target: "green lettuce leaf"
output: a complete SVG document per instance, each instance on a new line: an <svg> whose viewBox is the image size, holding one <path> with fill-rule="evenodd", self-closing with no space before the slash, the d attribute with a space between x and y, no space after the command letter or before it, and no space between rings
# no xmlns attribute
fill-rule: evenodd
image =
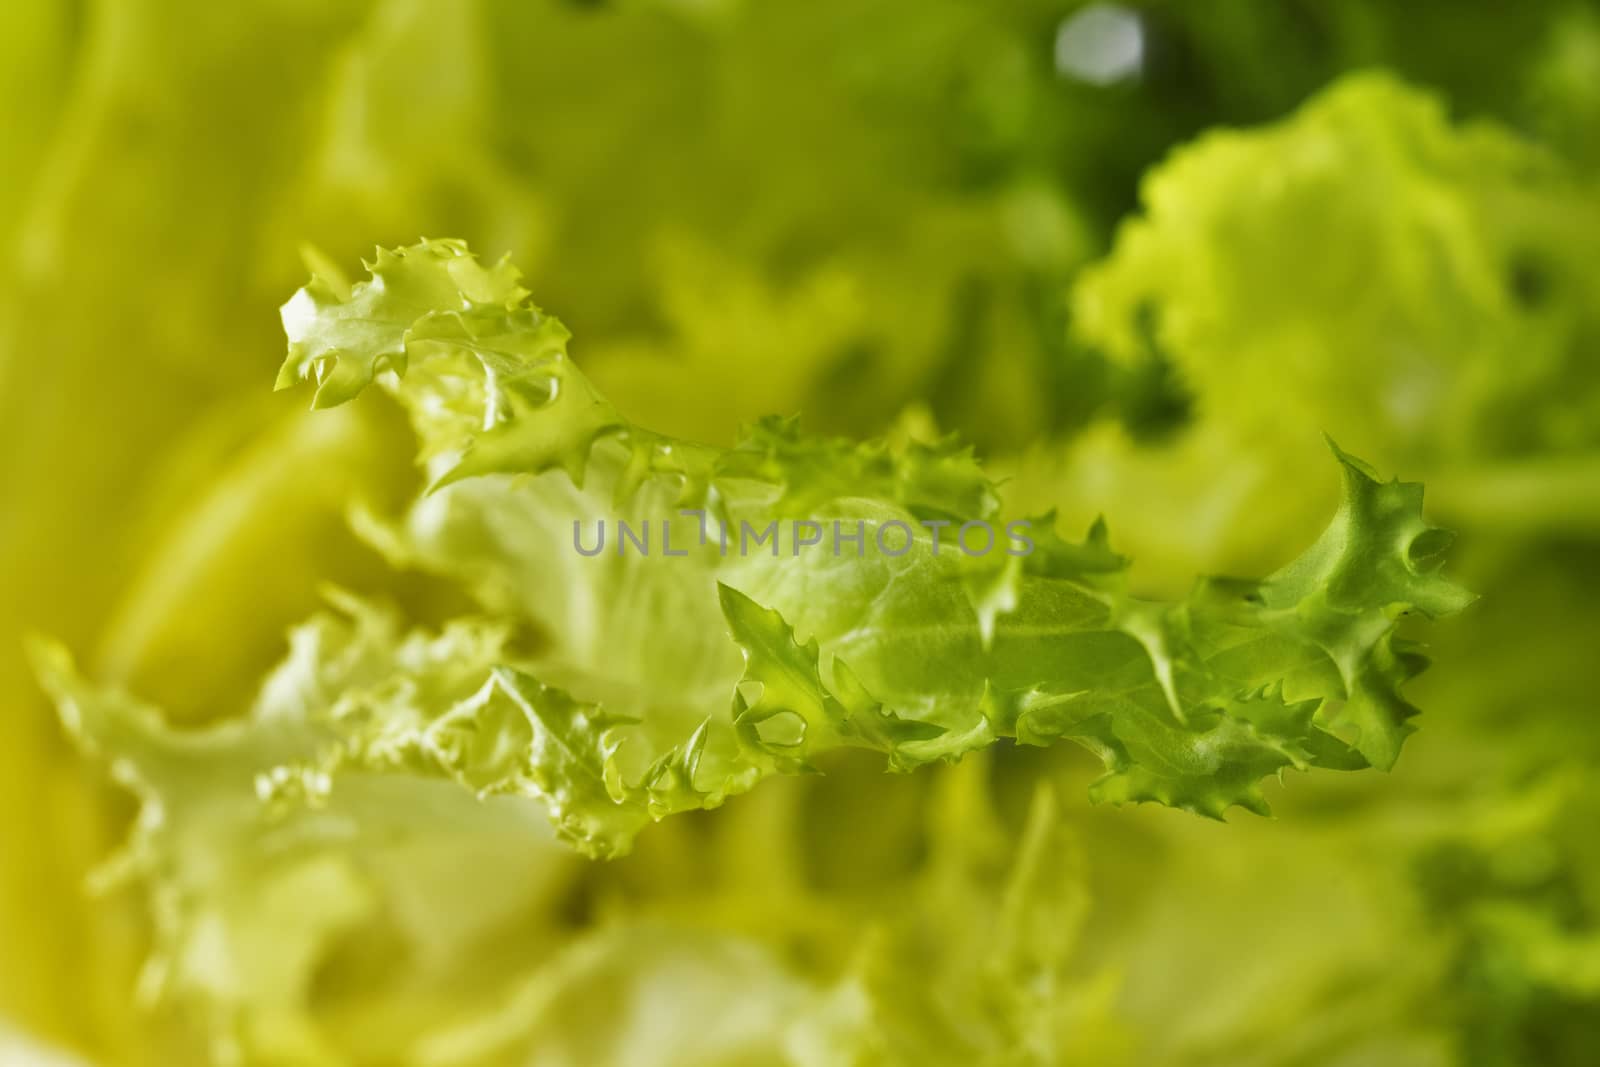
<svg viewBox="0 0 1600 1067"><path fill-rule="evenodd" d="M1110 257L1081 274L1074 288L1074 331L1080 341L1127 365L1166 359L1196 396L1203 417L1223 421L1244 439L1264 428L1287 437L1308 419L1362 448L1416 463L1594 446L1600 382L1583 354L1600 327L1594 312L1597 280L1588 251L1600 237L1600 203L1591 187L1545 148L1490 123L1452 123L1439 99L1385 75L1344 78L1280 124L1255 129L1214 131L1179 150L1143 182L1144 211L1123 226Z"/></svg>
<svg viewBox="0 0 1600 1067"><path fill-rule="evenodd" d="M504 652L505 630L489 622L462 620L435 634L407 632L392 614L338 594L339 611L317 617L293 631L289 658L267 678L248 714L201 730L175 730L148 704L83 682L59 647L37 645L34 662L73 736L141 805L128 840L96 878L102 893L132 883L146 889L156 948L140 977L138 993L145 1005L180 1003L191 1008L214 1061L325 1064L347 1062L351 1050L334 1047L308 1001L314 986L345 1013L351 1048L379 1043L369 1032L386 1029L399 1045L498 980L499 967L473 951L491 934L506 945L541 941L521 916L563 885L564 860L536 803L514 797L485 802L442 781L405 773L408 766L432 762L422 737L383 747L423 707L446 706L469 695ZM368 733L360 757L372 772L343 774L331 794L325 767L362 733L345 725L375 719L389 724L389 734ZM408 970L391 984L340 969L339 959L392 961L401 945ZM470 883L453 876L462 869L476 872Z"/></svg>
<svg viewBox="0 0 1600 1067"><path fill-rule="evenodd" d="M719 804L771 774L814 771L843 749L867 749L898 770L956 758L1007 737L1032 745L1074 739L1107 765L1093 793L1108 801L1156 801L1218 817L1231 805L1266 811L1259 780L1287 768L1392 766L1414 710L1399 692L1423 661L1393 630L1403 611L1433 617L1459 609L1468 597L1437 572L1445 537L1422 521L1420 487L1382 481L1340 452L1346 501L1324 537L1298 561L1260 582L1209 580L1173 605L1133 598L1101 525L1075 545L1037 519L1034 552L973 554L951 547L963 524L994 530L997 496L968 453L949 441L900 448L805 437L793 422L760 422L731 450L664 437L631 423L609 404L566 355L567 330L532 304L507 263L482 268L459 242L433 241L378 256L369 279L345 292L317 281L284 306L290 350L279 385L313 376L322 405L380 377L409 410L434 487L397 526L373 525L391 556L462 583L491 614L511 615L539 635L530 670L496 669L472 699L450 709L449 771L474 789L544 797L564 834L595 855L620 853L646 820ZM620 540L591 558L578 554L580 532L609 518L655 529L682 557L652 556ZM835 533L832 552L801 543L804 522ZM751 551L744 534L776 520L771 544ZM737 532L738 550L723 550L712 526ZM865 532L860 544L837 540L846 527Z"/></svg>

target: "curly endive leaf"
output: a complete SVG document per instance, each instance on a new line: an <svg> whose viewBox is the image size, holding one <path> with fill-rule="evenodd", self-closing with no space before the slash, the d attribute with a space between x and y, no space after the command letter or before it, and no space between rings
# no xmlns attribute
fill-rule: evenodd
<svg viewBox="0 0 1600 1067"><path fill-rule="evenodd" d="M1430 618L1462 607L1468 596L1437 573L1447 536L1422 521L1420 486L1384 482L1335 447L1345 480L1344 502L1326 534L1301 558L1263 581L1206 580L1179 603L1147 602L1128 593L1126 561L1112 552L1102 523L1079 545L1059 537L1049 516L1023 525L1025 543L1000 535L997 496L968 451L951 441L903 446L807 438L793 420L759 422L730 450L667 438L631 423L603 399L565 353L566 330L531 305L508 265L484 272L459 242L433 241L379 256L371 277L337 300L318 282L286 305L292 367L303 373L310 351L396 371L385 383L408 409L437 483L398 524L368 523L392 559L457 580L491 612L534 625L549 643L522 671L500 671L451 715L474 750L496 753L494 773L461 765L454 772L474 788L541 795L566 833L592 854L617 854L648 818L719 803L770 774L810 771L833 749L867 748L896 770L953 758L1007 736L1032 745L1074 739L1105 761L1097 799L1160 802L1218 816L1233 804L1266 811L1260 780L1285 768L1392 766L1413 711L1400 689L1424 662L1393 634L1396 617L1410 610ZM655 555L617 539L592 558L575 552L580 532L619 522L657 530ZM777 520L771 539L749 548L744 533Z"/></svg>
<svg viewBox="0 0 1600 1067"><path fill-rule="evenodd" d="M205 1025L215 1062L347 1063L307 1006L310 991L343 942L404 945L410 983L432 1007L386 1023L386 1036L401 1046L440 1022L468 974L475 987L492 988L500 965L472 951L477 938L511 929L530 903L555 893L566 861L537 802L515 797L478 798L447 780L446 754L427 742L448 729L437 722L442 711L469 697L505 654L505 628L483 620L461 620L436 633L405 630L393 615L341 595L338 613L321 614L292 631L287 659L268 676L248 714L199 730L175 729L155 708L80 678L63 649L41 643L33 649L35 668L75 741L140 800L139 814L122 852L106 863L99 882L105 888L135 881L147 895L155 942L139 988L142 999L186 1002ZM382 1005L383 988L347 1005L356 1014Z"/></svg>
<svg viewBox="0 0 1600 1067"><path fill-rule="evenodd" d="M1591 182L1540 145L1492 123L1454 120L1439 95L1375 71L1340 78L1282 121L1254 128L1214 130L1180 148L1143 179L1140 212L1121 224L1112 252L1074 283L1072 329L1079 342L1132 369L1170 365L1196 399L1199 417L1230 430L1241 453L1291 448L1293 436L1320 425L1361 446L1424 468L1594 447L1600 386L1591 357L1600 287L1591 252L1600 238L1600 204Z"/></svg>

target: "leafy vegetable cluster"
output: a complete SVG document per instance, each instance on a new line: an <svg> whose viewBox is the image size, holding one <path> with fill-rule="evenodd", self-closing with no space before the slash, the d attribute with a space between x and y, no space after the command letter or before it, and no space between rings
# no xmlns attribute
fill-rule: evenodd
<svg viewBox="0 0 1600 1067"><path fill-rule="evenodd" d="M0 102L14 136L0 151L0 579L0 1064L480 1067L716 1064L1471 1065L1587 1065L1600 1041L1600 893L1592 652L1600 638L1599 241L1600 18L1576 0L1499 5L1229 0L1219 5L688 0L254 3L214 11L180 0L10 6L0 16ZM363 277L342 268L379 242Z"/></svg>

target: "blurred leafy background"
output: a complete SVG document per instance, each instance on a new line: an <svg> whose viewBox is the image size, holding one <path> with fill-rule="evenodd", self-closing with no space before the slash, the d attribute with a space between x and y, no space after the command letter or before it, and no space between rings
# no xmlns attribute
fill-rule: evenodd
<svg viewBox="0 0 1600 1067"><path fill-rule="evenodd" d="M104 1065L203 1060L192 1019L135 1003L134 979L150 935L136 895L80 888L123 831L131 808L72 752L22 656L22 633L45 630L77 648L91 671L194 723L236 713L327 583L407 598L407 584L347 530L350 502L394 502L415 487L405 427L376 404L316 417L266 388L283 346L275 309L313 266L430 236L461 236L486 257L511 252L537 299L573 328L575 357L630 418L719 444L761 414L800 412L809 427L861 437L918 426L959 432L1006 475L1009 505L1058 508L1073 526L1105 511L1144 588L1179 592L1196 572L1259 573L1303 545L1336 496L1321 433L1429 489L1431 515L1460 533L1456 571L1484 600L1431 637L1436 666L1415 688L1427 714L1394 775L1293 780L1273 796L1278 818L1216 825L1166 810L1086 808L1079 755L1012 751L912 778L785 782L686 828L662 827L634 857L596 869L549 849L474 877L524 878L516 1020L424 1054L396 1018L420 1010L369 974L384 953L346 947L296 1003L344 1063L937 1063L1583 1065L1600 1058L1600 800L1595 657L1600 635L1600 10L1590 3L1300 0L1082 4L1059 0L760 0L16 2L0 7L0 568L0 1036L0 1063L47 1045ZM997 987L994 937L1049 952L1048 1041L976 1038L964 1014ZM832 1045L865 1004L886 1021L866 1052ZM796 1012L817 1032L765 1043ZM1068 781L1059 810L1029 800L1052 781Z"/></svg>

